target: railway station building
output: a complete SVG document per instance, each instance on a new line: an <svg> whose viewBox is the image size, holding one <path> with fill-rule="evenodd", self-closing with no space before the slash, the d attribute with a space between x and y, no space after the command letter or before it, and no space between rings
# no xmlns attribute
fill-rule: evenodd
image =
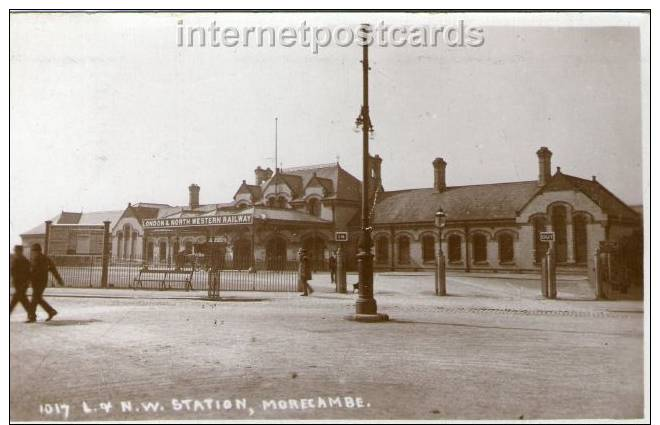
<svg viewBox="0 0 660 425"><path fill-rule="evenodd" d="M529 180L475 185L447 185L447 161L440 157L428 162L429 174L433 176L427 187L386 191L382 184L382 159L377 155L370 157L369 180L374 262L378 271L413 271L433 268L439 239L450 269L469 271L534 271L540 269L540 259L548 247L538 239L541 231L555 232L555 245L559 269L584 273L601 241L615 241L641 234L642 222L640 214L620 200L594 177L587 179L566 174L558 167L553 171L551 166L552 152L543 146L529 159L538 162L538 177ZM99 250L99 220L110 221L113 259L129 262L174 265L179 254L219 267L246 268L257 266L269 268L295 261L298 249L303 247L309 252L314 270L325 270L331 253L341 244L348 268L355 269L360 230L361 182L337 163L273 170L257 166L252 181L242 180L231 201L222 203L200 203L201 188L195 184L188 186L188 204L181 206L139 202L113 212L81 214L77 221L71 213L62 213L56 224L70 223L65 229L82 237L81 244L72 236L57 236L68 243L54 243L58 254L96 254ZM440 235L434 224L435 213L441 208L447 213L447 224ZM26 245L43 236L38 226L22 235ZM335 232L348 232L348 242L335 242ZM92 241L88 245L84 235L87 230ZM93 220L94 229L84 228Z"/></svg>

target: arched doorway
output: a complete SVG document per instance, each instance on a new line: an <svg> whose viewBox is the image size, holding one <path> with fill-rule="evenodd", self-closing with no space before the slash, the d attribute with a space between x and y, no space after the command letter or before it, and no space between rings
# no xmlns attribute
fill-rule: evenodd
<svg viewBox="0 0 660 425"><path fill-rule="evenodd" d="M587 260L587 218L582 214L578 214L573 217L574 256L576 264L586 264Z"/></svg>
<svg viewBox="0 0 660 425"><path fill-rule="evenodd" d="M251 241L246 239L241 238L235 241L233 245L233 254L234 268L242 270L248 269L252 264L252 250Z"/></svg>
<svg viewBox="0 0 660 425"><path fill-rule="evenodd" d="M314 235L303 240L303 248L306 250L308 258L310 259L310 264L313 272L327 269L325 259L326 242L318 235Z"/></svg>
<svg viewBox="0 0 660 425"><path fill-rule="evenodd" d="M266 245L266 267L270 270L276 270L285 268L287 259L287 244L285 239L276 235L268 241Z"/></svg>
<svg viewBox="0 0 660 425"><path fill-rule="evenodd" d="M555 205L552 208L551 222L552 220L552 229L555 234L555 243L554 243L556 259L557 263L564 263L567 259L567 208L562 205Z"/></svg>
<svg viewBox="0 0 660 425"><path fill-rule="evenodd" d="M202 252L204 256L204 261L208 267L217 270L225 269L226 244L217 242L206 242L200 246Z"/></svg>

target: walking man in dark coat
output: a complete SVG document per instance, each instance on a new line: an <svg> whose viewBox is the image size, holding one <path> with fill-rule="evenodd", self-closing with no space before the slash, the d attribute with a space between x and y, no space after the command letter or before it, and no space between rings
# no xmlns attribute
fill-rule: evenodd
<svg viewBox="0 0 660 425"><path fill-rule="evenodd" d="M33 244L31 250L31 271L32 293L31 307L28 321L32 322L36 322L36 309L39 304L48 314L46 321L50 321L58 312L43 299L43 294L47 286L48 280L48 272L52 273L59 285L64 287L64 282L51 259L42 253L40 244Z"/></svg>
<svg viewBox="0 0 660 425"><path fill-rule="evenodd" d="M332 253L329 259L329 267L330 271L331 283L335 283L336 279L337 264L337 260L334 253Z"/></svg>
<svg viewBox="0 0 660 425"><path fill-rule="evenodd" d="M15 291L10 301L10 314L19 302L22 305L26 312L30 315L30 303L26 294L29 285L30 275L30 262L23 254L23 247L17 244L14 248L14 255L10 264L10 273Z"/></svg>

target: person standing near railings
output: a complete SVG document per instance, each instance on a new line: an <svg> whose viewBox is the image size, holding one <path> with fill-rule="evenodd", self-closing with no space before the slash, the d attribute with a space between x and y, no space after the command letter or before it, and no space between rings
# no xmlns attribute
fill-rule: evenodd
<svg viewBox="0 0 660 425"><path fill-rule="evenodd" d="M329 261L329 265L331 281L331 284L334 284L336 282L337 262L334 252L330 255Z"/></svg>
<svg viewBox="0 0 660 425"><path fill-rule="evenodd" d="M301 296L306 296L311 295L314 291L308 281L311 277L311 271L308 257L305 248L300 248L298 252L299 266L299 277L302 288L302 292Z"/></svg>
<svg viewBox="0 0 660 425"><path fill-rule="evenodd" d="M30 303L27 297L26 292L29 285L30 275L30 262L23 254L23 247L17 244L14 248L14 254L10 264L10 273L15 291L10 301L10 315L18 303L22 305L29 317L30 315Z"/></svg>
<svg viewBox="0 0 660 425"><path fill-rule="evenodd" d="M49 321L58 313L53 307L43 299L43 294L47 286L48 280L48 272L52 273L57 282L60 286L64 286L64 282L51 259L42 253L41 245L37 243L32 245L31 250L31 269L30 273L32 285L32 299L30 305L29 317L28 322L36 322L36 309L39 304L48 314L46 321Z"/></svg>

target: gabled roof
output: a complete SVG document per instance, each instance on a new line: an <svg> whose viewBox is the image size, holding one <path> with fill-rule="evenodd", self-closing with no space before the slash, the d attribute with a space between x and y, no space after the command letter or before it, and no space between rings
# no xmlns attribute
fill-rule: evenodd
<svg viewBox="0 0 660 425"><path fill-rule="evenodd" d="M330 178L319 177L315 172L311 179L307 183L304 188L305 191L309 187L319 186L323 188L327 194L333 193L333 182Z"/></svg>
<svg viewBox="0 0 660 425"><path fill-rule="evenodd" d="M291 191L293 195L293 198L296 198L302 194L303 189L304 185L301 176L295 174L291 174L282 172L276 172L274 176L271 177L265 185L264 189L274 184L283 184L287 186Z"/></svg>
<svg viewBox="0 0 660 425"><path fill-rule="evenodd" d="M243 193L249 193L252 199L256 200L260 199L262 191L260 185L251 185L246 183L246 180L244 180L234 196L234 200L238 194Z"/></svg>
<svg viewBox="0 0 660 425"><path fill-rule="evenodd" d="M149 204L140 203L133 205L129 204L125 211L121 216L120 219L125 217L130 216L134 217L140 222L145 219L157 218L160 208L165 207L163 206L161 207L151 206L155 204Z"/></svg>
<svg viewBox="0 0 660 425"><path fill-rule="evenodd" d="M346 171L337 163L330 164L325 164L305 167L291 168L283 170L286 174L299 176L302 180L302 188L306 187L315 175L325 185L329 186L327 199L336 199L360 202L361 181L356 178Z"/></svg>
<svg viewBox="0 0 660 425"><path fill-rule="evenodd" d="M583 193L595 203L607 214L610 219L621 220L639 220L640 216L636 211L622 201L607 189L598 181L584 179L574 176L564 174L558 169L546 186L542 188L541 193L545 192L565 190L577 190Z"/></svg>
<svg viewBox="0 0 660 425"><path fill-rule="evenodd" d="M478 220L498 220L515 219L517 212L538 190L537 181L525 181L521 182L503 183L448 187L444 192L437 192L432 188L415 189L385 192L380 193L378 202L374 212L374 224L388 224L422 222L433 222L437 209L443 208L449 221Z"/></svg>

